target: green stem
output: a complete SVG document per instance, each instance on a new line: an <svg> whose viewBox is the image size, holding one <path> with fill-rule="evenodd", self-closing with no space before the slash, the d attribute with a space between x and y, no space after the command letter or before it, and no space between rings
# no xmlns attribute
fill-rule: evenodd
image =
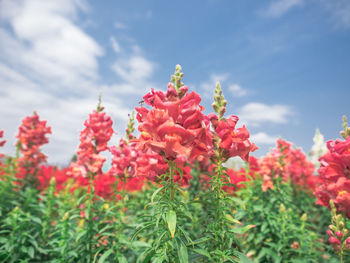
<svg viewBox="0 0 350 263"><path fill-rule="evenodd" d="M174 177L174 164L173 162L169 162L169 169L170 185L170 201L173 201L175 196L174 180L173 175Z"/></svg>
<svg viewBox="0 0 350 263"><path fill-rule="evenodd" d="M92 246L93 234L93 214L92 216L93 208L92 210L93 206L94 190L93 180L94 176L91 172L90 177L90 191L88 197L89 197L88 202L88 245L88 261L89 263L92 262L93 256Z"/></svg>

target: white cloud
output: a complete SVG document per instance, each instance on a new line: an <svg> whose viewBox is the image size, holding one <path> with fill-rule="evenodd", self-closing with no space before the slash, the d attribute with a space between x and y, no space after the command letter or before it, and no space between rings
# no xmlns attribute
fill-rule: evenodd
<svg viewBox="0 0 350 263"><path fill-rule="evenodd" d="M350 28L350 1L348 0L323 0L322 2L327 10L329 11L337 27L341 27Z"/></svg>
<svg viewBox="0 0 350 263"><path fill-rule="evenodd" d="M4 129L7 142L4 149L6 153L14 153L15 136L21 121L26 115L31 115L34 110L37 111L41 119L48 121L48 125L52 127L52 135L49 136L50 140L49 144L43 147L43 151L49 156L49 162L67 163L71 157L75 152L79 142L79 133L83 128L83 122L97 105L97 94L86 96L62 98L58 98L55 94L41 88L36 84L8 67L0 63L0 87L6 87L6 89L1 89L0 103L2 106L0 113L0 117L3 126L0 129ZM122 131L126 123L128 114L131 110L123 105L122 101L114 97L102 96L102 100L107 112L116 123L114 127Z"/></svg>
<svg viewBox="0 0 350 263"><path fill-rule="evenodd" d="M275 144L278 138L278 136L273 136L266 134L268 133L263 132L259 132L255 134L252 134L250 137L250 141L255 143L255 144L259 146L259 145L264 144L266 145Z"/></svg>
<svg viewBox="0 0 350 263"><path fill-rule="evenodd" d="M114 25L115 28L120 29L125 29L128 27L123 23L119 22L115 22Z"/></svg>
<svg viewBox="0 0 350 263"><path fill-rule="evenodd" d="M288 119L293 113L291 107L284 105L270 105L254 102L252 102L245 105L238 110L238 115L243 122L250 124L248 125L258 126L267 122L271 123L282 124L287 123Z"/></svg>
<svg viewBox="0 0 350 263"><path fill-rule="evenodd" d="M211 92L210 96L211 95L214 93L214 89L215 89L217 81L218 82L222 83L221 84L228 79L229 75L227 74L211 74L209 80L200 84L200 88L203 90L208 93Z"/></svg>
<svg viewBox="0 0 350 263"><path fill-rule="evenodd" d="M246 96L248 92L239 85L237 84L233 84L229 86L229 91L231 91L231 94L236 97L241 97Z"/></svg>
<svg viewBox="0 0 350 263"><path fill-rule="evenodd" d="M119 53L121 52L121 48L119 43L118 43L114 37L112 37L110 38L111 44L115 53Z"/></svg>
<svg viewBox="0 0 350 263"><path fill-rule="evenodd" d="M36 110L41 118L48 121L48 125L52 126L52 133L49 144L44 146L43 150L49 157L49 161L55 163L66 163L74 153L79 142L79 133L83 128L83 122L97 105L98 95L101 89L96 87L103 86L99 81L98 58L103 54L103 50L95 40L78 26L78 12L89 9L83 0L5 0L0 2L0 109L1 129L5 130L6 146L1 151L10 154L14 152L15 137L22 119ZM131 110L122 98L105 88L102 100L107 112L116 123L114 127L123 132L127 121L127 117Z"/></svg>
<svg viewBox="0 0 350 263"><path fill-rule="evenodd" d="M304 0L279 0L271 2L267 9L264 12L263 10L263 15L275 18L275 17L279 17L285 14L293 8L299 6L303 3Z"/></svg>
<svg viewBox="0 0 350 263"><path fill-rule="evenodd" d="M240 85L236 84L232 84L228 83L229 78L229 74L211 74L208 81L200 83L200 87L204 92L204 96L208 98L213 96L215 87L217 82L221 82L220 83L225 95L225 91L227 87L230 93L230 94L236 97L242 97L247 95L248 91L242 88Z"/></svg>
<svg viewBox="0 0 350 263"><path fill-rule="evenodd" d="M129 83L138 83L142 80L146 79L150 77L154 70L154 64L145 58L139 55L131 55L130 57L119 59L114 63L113 68L116 74L120 77L125 81Z"/></svg>
<svg viewBox="0 0 350 263"><path fill-rule="evenodd" d="M55 1L36 0L32 1L26 0L21 1L17 0L11 1L7 1L0 2L1 15L3 23L8 25L13 29L13 34L3 27L0 27L0 37L2 40L0 46L0 57L4 58L16 68L24 72L28 72L34 78L46 81L51 80L53 84L46 88L51 88L61 85L73 85L76 89L86 86L87 82L96 80L98 76L98 63L97 58L104 53L96 41L74 24L73 20L82 2L73 0Z"/></svg>
<svg viewBox="0 0 350 263"><path fill-rule="evenodd" d="M112 92L115 94L119 94L128 95L132 94L141 96L148 92L153 88L156 88L156 86L151 80L156 67L156 64L145 57L142 54L141 48L136 45L131 47L131 52L122 54L112 65L112 69L122 82L110 85L102 85L101 88L103 90Z"/></svg>

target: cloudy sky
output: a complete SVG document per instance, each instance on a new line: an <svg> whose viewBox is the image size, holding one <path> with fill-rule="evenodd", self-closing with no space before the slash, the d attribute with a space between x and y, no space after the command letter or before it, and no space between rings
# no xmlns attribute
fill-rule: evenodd
<svg viewBox="0 0 350 263"><path fill-rule="evenodd" d="M21 119L35 111L53 127L50 142L44 149L51 163L62 164L70 159L77 147L84 120L97 104L98 94L102 92L103 103L115 122L114 128L123 135L128 115L150 88L165 89L176 64L181 64L185 74L184 83L200 94L207 113L211 112L212 97L216 81L220 81L228 102L228 114L239 115L241 124L247 124L253 139L260 148L256 155L263 155L279 136L295 143L306 151L310 149L315 128L319 127L327 140L337 138L341 127L341 115L346 114L350 117L349 103L350 93L350 0L267 0L262 1L200 0L171 2L158 0L141 1L27 0L0 0L0 129L4 129L7 143L2 151L13 154L15 138Z"/></svg>

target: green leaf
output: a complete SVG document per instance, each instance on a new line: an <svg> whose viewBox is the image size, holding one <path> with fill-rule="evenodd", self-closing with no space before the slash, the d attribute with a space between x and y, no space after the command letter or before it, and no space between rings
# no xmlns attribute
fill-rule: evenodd
<svg viewBox="0 0 350 263"><path fill-rule="evenodd" d="M141 241L133 241L132 246L136 248L139 247L147 248L151 247L151 245L145 242Z"/></svg>
<svg viewBox="0 0 350 263"><path fill-rule="evenodd" d="M254 263L249 257L242 253L237 251L234 252L234 253L237 258L239 259L238 263Z"/></svg>
<svg viewBox="0 0 350 263"><path fill-rule="evenodd" d="M201 238L200 238L189 243L188 245L195 245L203 243L211 239L207 237L203 237Z"/></svg>
<svg viewBox="0 0 350 263"><path fill-rule="evenodd" d="M29 253L30 258L34 258L34 248L33 247L29 247L27 251L28 255Z"/></svg>
<svg viewBox="0 0 350 263"><path fill-rule="evenodd" d="M131 239L131 242L135 239L137 235L146 229L151 227L155 225L155 223L153 222L151 223L150 223L141 228L134 233Z"/></svg>
<svg viewBox="0 0 350 263"><path fill-rule="evenodd" d="M207 257L209 260L211 257L207 250L203 249L192 249L194 252L200 255Z"/></svg>
<svg viewBox="0 0 350 263"><path fill-rule="evenodd" d="M163 187L159 188L152 194L151 200L151 203L154 204L154 200L156 196L163 188Z"/></svg>
<svg viewBox="0 0 350 263"><path fill-rule="evenodd" d="M98 263L103 263L113 252L113 248L110 249L104 252L100 258L99 257Z"/></svg>
<svg viewBox="0 0 350 263"><path fill-rule="evenodd" d="M180 238L177 238L177 246L179 261L181 263L188 263L188 253L187 248L186 246Z"/></svg>
<svg viewBox="0 0 350 263"><path fill-rule="evenodd" d="M167 222L170 233L172 238L174 238L175 233L176 229L176 212L172 210L170 210L167 215Z"/></svg>
<svg viewBox="0 0 350 263"><path fill-rule="evenodd" d="M118 262L121 263L128 263L127 259L122 255L120 255L116 258L118 258Z"/></svg>
<svg viewBox="0 0 350 263"><path fill-rule="evenodd" d="M234 233L240 234L244 234L246 232L250 229L256 227L255 225L247 225L243 227L236 227L231 230Z"/></svg>

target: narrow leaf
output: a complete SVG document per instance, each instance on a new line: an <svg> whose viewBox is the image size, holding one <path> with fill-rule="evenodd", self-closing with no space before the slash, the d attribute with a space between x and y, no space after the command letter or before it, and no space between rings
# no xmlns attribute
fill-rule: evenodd
<svg viewBox="0 0 350 263"><path fill-rule="evenodd" d="M101 257L99 258L98 263L102 263L113 253L113 249L112 248L103 253Z"/></svg>
<svg viewBox="0 0 350 263"><path fill-rule="evenodd" d="M167 216L167 222L170 233L172 238L174 238L176 229L176 212L172 210L170 210Z"/></svg>

